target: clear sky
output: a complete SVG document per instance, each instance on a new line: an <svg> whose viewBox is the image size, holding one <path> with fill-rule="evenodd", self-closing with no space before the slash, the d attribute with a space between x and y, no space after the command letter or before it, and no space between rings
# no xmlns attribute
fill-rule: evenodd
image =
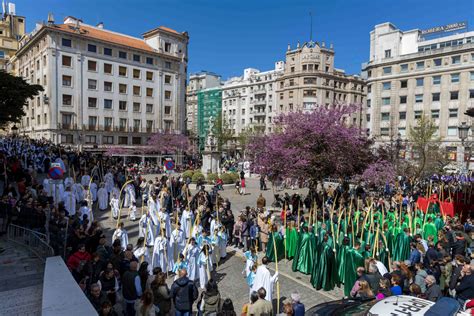
<svg viewBox="0 0 474 316"><path fill-rule="evenodd" d="M107 29L139 37L146 31L161 25L167 26L179 31L188 31L190 36L188 73L206 70L221 74L224 79L242 74L244 68L256 68L263 71L273 69L275 61L284 60L287 45L296 46L297 41L304 42L309 39L310 25L309 11L313 12L313 39L318 42L325 41L328 46L332 41L335 51L335 66L346 70L347 73L360 73L360 64L368 59L369 51L369 33L375 24L390 21L402 30L418 28L422 29L455 22L467 20L470 25L469 29L474 29L474 0L290 0L100 0L10 0L16 4L17 14L26 16L28 32L32 30L36 22L47 20L48 11L53 13L57 23L61 23L65 16L70 15L83 19L85 23L94 25L102 21Z"/></svg>

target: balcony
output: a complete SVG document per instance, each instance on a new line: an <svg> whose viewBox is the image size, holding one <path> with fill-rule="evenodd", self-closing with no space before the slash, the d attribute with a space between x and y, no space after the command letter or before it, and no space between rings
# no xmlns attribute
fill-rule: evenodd
<svg viewBox="0 0 474 316"><path fill-rule="evenodd" d="M118 131L125 132L127 131L127 127L125 126L119 126L118 129Z"/></svg>
<svg viewBox="0 0 474 316"><path fill-rule="evenodd" d="M68 123L59 123L58 125L58 129L65 130L77 130L77 126L76 124Z"/></svg>
<svg viewBox="0 0 474 316"><path fill-rule="evenodd" d="M134 126L135 127L131 128L131 131L134 132L140 132L140 127Z"/></svg>
<svg viewBox="0 0 474 316"><path fill-rule="evenodd" d="M88 125L84 125L84 129L90 131L94 131L98 130L98 126L95 124L92 124Z"/></svg>
<svg viewBox="0 0 474 316"><path fill-rule="evenodd" d="M263 111L254 111L254 117L265 117L266 115L267 114Z"/></svg>

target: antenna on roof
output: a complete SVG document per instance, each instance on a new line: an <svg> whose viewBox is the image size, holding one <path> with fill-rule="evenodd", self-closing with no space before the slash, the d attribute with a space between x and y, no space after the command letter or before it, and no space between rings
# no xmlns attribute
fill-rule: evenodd
<svg viewBox="0 0 474 316"><path fill-rule="evenodd" d="M50 13L52 12L48 13L48 25L53 25L55 21L54 22L54 17L52 13Z"/></svg>
<svg viewBox="0 0 474 316"><path fill-rule="evenodd" d="M313 25L313 20L312 13L311 10L309 14L310 16L310 40L312 43L312 39Z"/></svg>

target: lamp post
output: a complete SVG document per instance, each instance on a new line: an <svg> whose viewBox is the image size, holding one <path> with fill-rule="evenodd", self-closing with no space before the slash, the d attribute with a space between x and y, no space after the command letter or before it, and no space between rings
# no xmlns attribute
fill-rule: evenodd
<svg viewBox="0 0 474 316"><path fill-rule="evenodd" d="M468 173L469 171L469 167L471 152L471 146L469 145L473 145L469 142L465 142L468 137L468 135L470 127L466 122L462 122L458 127L458 135L461 141L462 146L464 146L464 151L465 153L468 146L469 148L468 157L466 169ZM465 156L464 154L463 161Z"/></svg>
<svg viewBox="0 0 474 316"><path fill-rule="evenodd" d="M18 130L19 130L17 126L16 125L15 123L11 128L12 135L15 137L18 135Z"/></svg>

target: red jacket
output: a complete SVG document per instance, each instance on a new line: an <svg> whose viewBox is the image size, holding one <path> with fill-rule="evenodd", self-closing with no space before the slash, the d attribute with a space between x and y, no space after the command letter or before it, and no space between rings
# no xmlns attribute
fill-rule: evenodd
<svg viewBox="0 0 474 316"><path fill-rule="evenodd" d="M77 251L72 255L70 256L67 262L67 265L70 270L76 270L82 262L84 263L90 261L91 259L91 255L87 252L83 252Z"/></svg>

